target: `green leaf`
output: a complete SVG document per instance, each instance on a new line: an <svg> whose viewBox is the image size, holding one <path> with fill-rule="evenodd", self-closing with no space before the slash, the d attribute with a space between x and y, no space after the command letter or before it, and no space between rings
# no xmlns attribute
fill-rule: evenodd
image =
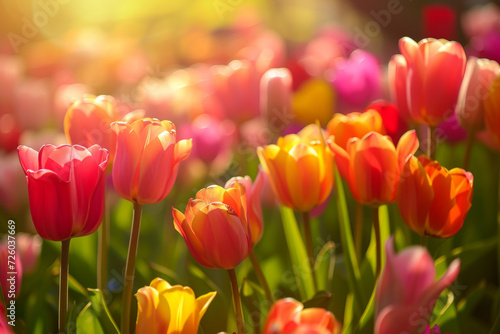
<svg viewBox="0 0 500 334"><path fill-rule="evenodd" d="M335 170L335 188L336 186L335 196L337 204L340 225L339 223L344 258L348 275L348 282L350 289L353 293L355 302L354 307L357 314L360 315L361 311L360 311L363 304L363 300L360 287L359 286L360 272L356 255L352 234L348 211L342 180L337 170Z"/></svg>
<svg viewBox="0 0 500 334"><path fill-rule="evenodd" d="M322 308L327 309L333 296L331 292L325 291L318 291L314 296L314 297L309 300L308 300L303 303L305 309L306 308Z"/></svg>
<svg viewBox="0 0 500 334"><path fill-rule="evenodd" d="M309 299L313 297L315 292L314 289L313 279L309 263L309 259L295 218L293 210L282 205L281 208L281 212L285 237L287 243L298 288L302 299Z"/></svg>
<svg viewBox="0 0 500 334"><path fill-rule="evenodd" d="M329 241L322 247L317 256L315 262L315 267L317 278L318 284L318 288L320 291L323 290L330 291L330 285L332 281L334 272L335 264L335 253L336 247L334 241Z"/></svg>
<svg viewBox="0 0 500 334"><path fill-rule="evenodd" d="M118 327L112 318L108 308L104 300L102 293L99 289L88 289L89 293L89 297L91 302L91 307L94 313L97 317L105 333L119 333Z"/></svg>
<svg viewBox="0 0 500 334"><path fill-rule="evenodd" d="M441 293L439 298L436 303L433 313L433 317L431 317L435 320L431 323L431 329L436 323L443 332L459 333L459 326L457 320L457 312L454 301L454 294L450 291L446 290Z"/></svg>
<svg viewBox="0 0 500 334"><path fill-rule="evenodd" d="M76 325L78 334L105 334L97 316L93 310L90 301L80 313L77 319Z"/></svg>
<svg viewBox="0 0 500 334"><path fill-rule="evenodd" d="M342 334L348 334L352 333L353 322L353 317L354 297L352 293L351 293L347 295L347 296L345 304L344 319L343 324Z"/></svg>
<svg viewBox="0 0 500 334"><path fill-rule="evenodd" d="M263 302L260 300L266 300L259 298L265 295L263 290L256 284L246 279L243 279L240 290L240 294L242 303L245 307L250 315L251 315L249 323L253 324L254 328L254 332L260 331L261 319L261 314L267 314L269 309L271 305L267 305L267 301Z"/></svg>

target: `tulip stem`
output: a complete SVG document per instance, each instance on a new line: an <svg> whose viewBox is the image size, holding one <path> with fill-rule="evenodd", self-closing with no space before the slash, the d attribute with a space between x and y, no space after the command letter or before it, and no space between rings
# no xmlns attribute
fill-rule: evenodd
<svg viewBox="0 0 500 334"><path fill-rule="evenodd" d="M376 243L376 264L375 279L377 280L380 274L381 268L381 246L380 233L379 212L379 206L375 206L377 207L373 207L373 218L375 235Z"/></svg>
<svg viewBox="0 0 500 334"><path fill-rule="evenodd" d="M138 245L142 210L142 205L134 203L134 212L128 251L126 263L124 285L123 289L122 306L121 329L121 334L126 334L130 333L131 325L130 321L131 305L135 268L136 257Z"/></svg>
<svg viewBox="0 0 500 334"><path fill-rule="evenodd" d="M236 275L234 269L227 270L229 275L232 292L234 306L235 310L237 326L238 334L245 334L245 328L242 308L237 280Z"/></svg>
<svg viewBox="0 0 500 334"><path fill-rule="evenodd" d="M269 305L273 305L274 304L274 300L273 296L266 279L264 275L258 259L253 248L252 249L250 253L250 259L254 268L255 272L260 283L265 292Z"/></svg>
<svg viewBox="0 0 500 334"><path fill-rule="evenodd" d="M101 225L98 231L98 244L97 263L97 288L102 291L106 290L107 280L108 258L109 238L110 228L109 224L110 212L107 198L106 197L105 206L105 210L103 220ZM107 190L106 193L107 196Z"/></svg>
<svg viewBox="0 0 500 334"><path fill-rule="evenodd" d="M471 152L475 137L475 133L476 132L472 131L468 133L468 136L466 146L466 150L464 155L463 166L462 166L464 170L467 170L469 165Z"/></svg>
<svg viewBox="0 0 500 334"><path fill-rule="evenodd" d="M363 214L363 205L356 201L355 213L354 230L354 243L356 252L356 256L359 261L361 261L362 243L362 236Z"/></svg>
<svg viewBox="0 0 500 334"><path fill-rule="evenodd" d="M59 303L58 326L58 333L66 333L66 322L68 303L68 286L69 264L69 253L70 239L65 239L67 240L62 240L61 255L60 263L59 284Z"/></svg>
<svg viewBox="0 0 500 334"><path fill-rule="evenodd" d="M310 216L308 211L302 213L303 221L306 246L307 254L309 259L310 269L311 270L314 287L314 291L316 292L318 291L317 284L316 275L314 265L315 261L312 236L310 222Z"/></svg>

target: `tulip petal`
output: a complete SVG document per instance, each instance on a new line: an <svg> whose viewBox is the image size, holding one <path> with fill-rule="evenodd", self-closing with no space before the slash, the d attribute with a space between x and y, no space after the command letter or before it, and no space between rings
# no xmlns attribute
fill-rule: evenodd
<svg viewBox="0 0 500 334"><path fill-rule="evenodd" d="M136 325L136 334L156 333L160 333L161 328L163 328L165 333L166 325L170 319L158 319L157 315L157 311L159 304L159 294L157 290L152 287L147 286L137 290L139 291L135 295L138 301L138 315Z"/></svg>
<svg viewBox="0 0 500 334"><path fill-rule="evenodd" d="M201 296L196 299L196 304L194 314L195 312L195 319L196 323L200 323L199 322L204 315L210 304L215 297L217 293L214 291Z"/></svg>
<svg viewBox="0 0 500 334"><path fill-rule="evenodd" d="M35 171L40 170L38 161L39 157L39 153L35 150L23 145L22 145L18 147L18 154L21 165L26 175L28 170Z"/></svg>
<svg viewBox="0 0 500 334"><path fill-rule="evenodd" d="M168 289L159 292L160 306L158 310L164 317L169 316L168 329L167 333L197 333L198 325L195 321L195 316L194 312L196 307L195 300L195 296L193 290L189 287L184 287L179 285L175 285ZM168 304L168 307L161 307Z"/></svg>
<svg viewBox="0 0 500 334"><path fill-rule="evenodd" d="M396 149L398 160L399 169L402 170L409 156L413 155L417 150L419 146L419 141L415 130L410 130L401 136Z"/></svg>
<svg viewBox="0 0 500 334"><path fill-rule="evenodd" d="M174 159L174 163L177 164L184 160L188 158L192 150L192 139L188 139L186 140L182 140L178 141L175 145Z"/></svg>

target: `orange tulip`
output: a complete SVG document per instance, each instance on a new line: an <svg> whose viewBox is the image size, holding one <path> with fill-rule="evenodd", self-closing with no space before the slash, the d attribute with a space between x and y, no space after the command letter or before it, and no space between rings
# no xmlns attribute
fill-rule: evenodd
<svg viewBox="0 0 500 334"><path fill-rule="evenodd" d="M252 247L252 241L250 229L246 216L247 208L245 192L245 188L237 182L227 189L217 186L211 186L198 192L195 199L190 199L184 215L177 209L172 208L172 213L174 218L175 228L183 237L190 252L197 262L208 268L233 269L249 255Z"/></svg>
<svg viewBox="0 0 500 334"><path fill-rule="evenodd" d="M115 161L113 167L113 185L120 196L130 201L140 204L147 204L156 203L164 199L171 190L176 178L178 170L178 164L189 156L192 146L192 139L176 141L175 125L169 121L160 121L156 119L144 118L129 124L125 122L113 122L110 127L117 133L117 143Z"/></svg>
<svg viewBox="0 0 500 334"><path fill-rule="evenodd" d="M335 154L335 160L341 176L346 179L351 193L356 200L362 204L369 205L378 205L391 203L395 201L397 187L402 168L409 155L411 155L417 150L419 143L415 131L412 130L405 133L401 138L396 149L390 138L376 132L370 132L361 139L353 138L348 142L346 150L336 144L333 137L329 138L328 143L331 149Z"/></svg>
<svg viewBox="0 0 500 334"><path fill-rule="evenodd" d="M383 126L383 121L381 116L375 109L370 109L363 113L353 112L346 115L342 114L335 114L328 124L327 128L329 135L334 136L335 143L345 150L349 139L354 137L361 138L371 131L374 131L385 135L385 130Z"/></svg>
<svg viewBox="0 0 500 334"><path fill-rule="evenodd" d="M500 76L497 76L493 81L489 89L489 93L484 102L485 114L485 121L488 131L494 139L496 146L500 145Z"/></svg>
<svg viewBox="0 0 500 334"><path fill-rule="evenodd" d="M115 99L111 96L104 95L96 96L89 95L81 99L77 100L70 106L65 115L64 120L64 132L69 143L73 145L76 144L88 147L97 144L109 151L109 166L111 167L115 156L116 146L116 134L111 128L110 123L120 120L118 109ZM144 117L144 111L140 110L136 110L125 115L121 120L130 123L140 118Z"/></svg>
<svg viewBox="0 0 500 334"><path fill-rule="evenodd" d="M286 298L277 301L269 312L263 331L264 334L298 334L305 333L328 334L336 334L340 332L341 325L336 320L333 314L322 308L309 308L305 309L303 304L291 298Z"/></svg>
<svg viewBox="0 0 500 334"><path fill-rule="evenodd" d="M397 197L399 210L406 224L413 230L421 235L445 238L456 234L462 227L466 216L471 206L473 187L473 175L459 168L455 168L449 171L436 161L431 161L425 156L411 157L405 164L399 184Z"/></svg>
<svg viewBox="0 0 500 334"><path fill-rule="evenodd" d="M268 174L273 191L282 204L299 211L307 212L324 202L330 194L333 186L333 154L323 142L317 125L311 124L296 134L291 134L278 139L277 145L268 145L264 147L259 147L257 152L264 171Z"/></svg>
<svg viewBox="0 0 500 334"><path fill-rule="evenodd" d="M196 298L192 288L178 285L172 286L166 281L160 278L155 278L150 285L139 289L136 295L138 302L138 313L136 325L136 334L179 334L184 333L189 334L198 332L199 323L216 294L216 292L211 292Z"/></svg>

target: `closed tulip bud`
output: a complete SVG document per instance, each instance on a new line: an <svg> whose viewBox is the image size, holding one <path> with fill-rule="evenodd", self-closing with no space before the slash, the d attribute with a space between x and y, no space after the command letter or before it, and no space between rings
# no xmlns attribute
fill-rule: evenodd
<svg viewBox="0 0 500 334"><path fill-rule="evenodd" d="M261 115L267 119L270 122L276 118L281 119L286 115L291 114L291 107L292 77L290 71L285 68L279 68L275 69L271 69L264 73L260 82L260 105Z"/></svg>
<svg viewBox="0 0 500 334"><path fill-rule="evenodd" d="M250 227L253 245L257 244L261 237L263 232L263 221L261 203L261 195L265 180L265 176L263 171L260 169L254 183L249 176L241 177L234 177L227 181L225 188L230 189L237 182L245 188L247 213L247 221Z"/></svg>
<svg viewBox="0 0 500 334"><path fill-rule="evenodd" d="M190 252L197 262L208 268L233 269L249 255L252 247L252 241L250 229L247 219L247 207L244 187L236 181L233 186L227 189L217 186L212 186L198 191L195 199L190 199L186 208L185 215L173 208L172 212L176 229L183 237Z"/></svg>
<svg viewBox="0 0 500 334"><path fill-rule="evenodd" d="M19 158L27 179L30 207L33 222L38 233L42 238L55 241L60 241L75 237L90 235L100 226L104 211L104 201L105 171L108 161L108 151L97 145L87 148L77 145L62 145L57 147L52 145L44 145L39 152L25 146L20 146L18 150Z"/></svg>
<svg viewBox="0 0 500 334"><path fill-rule="evenodd" d="M485 118L486 128L493 138L494 142L498 147L500 144L500 75L495 78L491 84L489 89L489 93L485 101Z"/></svg>
<svg viewBox="0 0 500 334"><path fill-rule="evenodd" d="M484 102L488 95L490 86L496 76L500 75L500 66L496 61L485 59L478 59L472 56L467 63L464 78L459 94L458 101L455 112L458 120L461 126L469 131L475 132L483 129L485 115L484 106Z"/></svg>
<svg viewBox="0 0 500 334"><path fill-rule="evenodd" d="M361 138L368 133L372 131L385 134L385 131L381 115L376 110L370 109L363 113L353 112L346 115L340 114L335 114L328 124L327 128L329 135L334 136L335 143L345 150L348 142L350 138Z"/></svg>
<svg viewBox="0 0 500 334"><path fill-rule="evenodd" d="M276 196L282 204L298 211L307 212L324 202L330 194L333 186L333 154L323 142L322 136L317 125L311 124L296 134L292 134L279 138L277 144L258 148L258 155L263 168L269 178L273 190Z"/></svg>
<svg viewBox="0 0 500 334"><path fill-rule="evenodd" d="M471 206L473 189L473 175L460 168L455 168L449 171L436 161L431 161L426 156L410 157L404 166L398 189L398 207L405 223L413 230L423 236L446 238L455 234L461 229L467 214Z"/></svg>
<svg viewBox="0 0 500 334"><path fill-rule="evenodd" d="M197 333L200 321L217 293L211 292L196 298L192 288L178 285L172 286L166 281L160 278L155 278L150 285L139 289L136 295L138 302L138 313L136 325L136 334L164 334Z"/></svg>
<svg viewBox="0 0 500 334"><path fill-rule="evenodd" d="M407 36L399 41L399 47L406 61L407 67L406 88L408 105L411 116L417 122L431 126L435 126L449 118L452 114L457 102L458 95L464 73L466 56L462 46L458 42L443 40L438 40L430 38L421 40L418 44Z"/></svg>
<svg viewBox="0 0 500 334"><path fill-rule="evenodd" d="M299 88L294 94L292 100L292 110L297 121L304 125L315 123L317 119L324 127L334 114L334 108L336 99L336 95L332 86L325 80L316 78L312 78L299 87Z"/></svg>
<svg viewBox="0 0 500 334"><path fill-rule="evenodd" d="M393 203L396 198L396 191L402 169L407 158L417 150L419 143L415 131L412 130L405 133L401 138L396 148L390 138L379 133L375 132L370 132L361 139L355 138L349 140L346 151L336 144L333 137L329 138L328 143L331 149L335 154L335 159L340 175L346 180L352 195L359 203L366 205L376 205Z"/></svg>
<svg viewBox="0 0 500 334"><path fill-rule="evenodd" d="M434 282L436 274L434 263L426 248L419 246L410 247L395 255L393 247L393 236L386 241L386 263L383 271L377 283L375 295L375 323L374 334L381 334L420 333L424 332L439 296L443 290L450 286L457 277L460 269L460 259L455 259L449 266L447 271L438 281Z"/></svg>
<svg viewBox="0 0 500 334"><path fill-rule="evenodd" d="M110 125L117 135L117 143L115 160L113 166L113 183L116 190L121 197L140 205L160 202L166 197L172 188L177 175L179 163L188 157L192 148L192 139L176 141L176 133L174 124L169 121L160 121L156 119L145 118L134 121L130 124L123 122L115 122Z"/></svg>
<svg viewBox="0 0 500 334"><path fill-rule="evenodd" d="M298 334L305 333L328 334L335 334L340 333L341 327L332 313L322 308L309 308L305 309L303 304L291 298L285 298L277 301L270 310L265 323L263 333L266 334Z"/></svg>

